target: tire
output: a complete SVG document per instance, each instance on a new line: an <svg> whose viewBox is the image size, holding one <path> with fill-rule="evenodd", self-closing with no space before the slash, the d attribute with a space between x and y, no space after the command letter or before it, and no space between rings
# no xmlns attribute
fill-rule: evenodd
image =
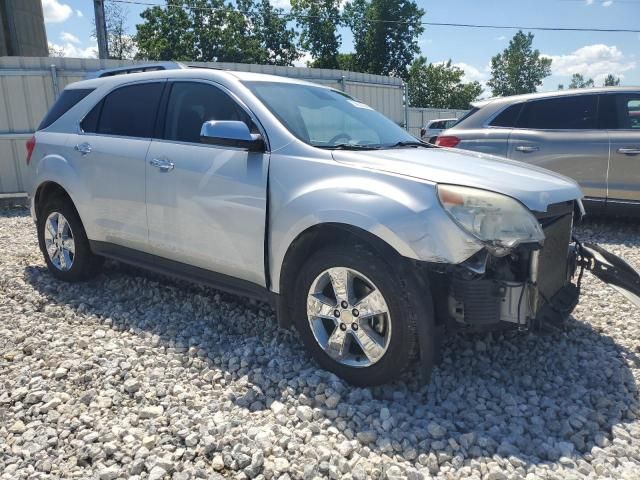
<svg viewBox="0 0 640 480"><path fill-rule="evenodd" d="M362 245L350 246L330 246L315 253L304 263L298 276L291 306L296 327L307 349L320 366L356 386L370 386L388 383L397 379L415 357L418 348L417 321L426 322L429 339L420 343L430 349L429 356L433 353L436 340L430 291L421 291L411 275L402 272L401 261L387 262ZM337 296L333 286L335 277L345 277L341 270L346 270L353 294L345 294L344 290ZM371 345L363 334L375 339L375 346L368 355L362 345ZM366 314L382 310L386 307L387 312L376 316L370 316ZM339 300L350 296L347 308ZM377 290L383 301L373 294ZM339 310L337 318L334 310Z"/></svg>
<svg viewBox="0 0 640 480"><path fill-rule="evenodd" d="M38 241L49 271L53 276L63 281L76 282L88 279L97 275L105 259L92 253L87 236L77 211L69 199L56 197L47 201L39 211L37 226ZM55 234L58 230L56 226L62 228L63 234L56 239ZM48 248L55 253L49 253ZM64 250L65 254L59 255ZM70 250L73 245L73 252Z"/></svg>

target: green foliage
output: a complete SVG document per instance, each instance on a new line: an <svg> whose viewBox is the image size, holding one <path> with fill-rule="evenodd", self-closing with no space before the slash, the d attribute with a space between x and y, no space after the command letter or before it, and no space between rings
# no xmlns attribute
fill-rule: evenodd
<svg viewBox="0 0 640 480"><path fill-rule="evenodd" d="M608 74L604 81L604 86L619 86L620 84L620 78L616 77L612 74Z"/></svg>
<svg viewBox="0 0 640 480"><path fill-rule="evenodd" d="M397 76L408 79L408 67L420 50L418 44L418 38L424 30L421 21L424 11L418 7L416 3L411 0L354 0L346 4L344 11L345 24L349 26L353 33L355 50L354 65L356 70L375 74Z"/></svg>
<svg viewBox="0 0 640 480"><path fill-rule="evenodd" d="M530 33L525 35L522 31L518 31L511 40L508 47L501 53L493 57L491 61L491 79L487 82L494 96L504 96L535 92L542 83L543 79L551 74L551 59L540 56L539 50L532 48L534 35Z"/></svg>
<svg viewBox="0 0 640 480"><path fill-rule="evenodd" d="M590 79L585 79L584 75L575 72L572 76L569 86L570 89L587 88L594 87L595 84L593 79L589 78Z"/></svg>
<svg viewBox="0 0 640 480"><path fill-rule="evenodd" d="M142 12L143 23L137 26L138 57L153 60L171 60L237 62L282 65L291 65L300 55L295 45L296 37L295 31L287 26L287 19L282 9L273 8L268 0L260 0L257 4L252 0L237 0L235 5L225 4L223 0L173 0L165 7L151 7Z"/></svg>
<svg viewBox="0 0 640 480"><path fill-rule="evenodd" d="M291 0L291 11L300 29L300 48L310 52L313 60L310 64L314 67L335 69L339 67L338 58L338 52L341 42L341 37L337 32L337 28L341 23L340 0Z"/></svg>
<svg viewBox="0 0 640 480"><path fill-rule="evenodd" d="M355 53L339 53L337 56L338 69L350 71L359 71L356 66L355 61Z"/></svg>
<svg viewBox="0 0 640 480"><path fill-rule="evenodd" d="M464 70L451 65L451 59L446 63L437 64L427 63L426 57L420 56L409 67L408 92L410 106L417 107L467 109L472 101L476 100L482 94L482 88L479 82L463 83Z"/></svg>

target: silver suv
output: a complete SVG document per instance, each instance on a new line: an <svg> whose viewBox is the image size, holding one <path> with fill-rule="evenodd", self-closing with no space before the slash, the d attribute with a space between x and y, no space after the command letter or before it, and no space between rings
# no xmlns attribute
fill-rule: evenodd
<svg viewBox="0 0 640 480"><path fill-rule="evenodd" d="M384 116L342 92L314 84L272 76L207 69L183 69L112 75L69 85L28 144L32 209L41 249L51 274L62 280L79 281L94 275L106 257L270 301L282 326L294 325L317 363L357 385L370 385L392 381L418 355L427 378L437 357L443 330L496 327L535 328L559 323L575 307L580 287L570 281L577 267L619 261L572 241L572 222L581 216L581 191L573 181L541 169L506 160L433 147L417 140ZM632 269L619 267L622 276L636 280Z"/></svg>
<svg viewBox="0 0 640 480"><path fill-rule="evenodd" d="M474 108L452 128L441 133L435 144L498 155L548 168L577 180L585 195L584 203L588 212L640 215L640 87L607 87L532 94L491 99L473 104Z"/></svg>

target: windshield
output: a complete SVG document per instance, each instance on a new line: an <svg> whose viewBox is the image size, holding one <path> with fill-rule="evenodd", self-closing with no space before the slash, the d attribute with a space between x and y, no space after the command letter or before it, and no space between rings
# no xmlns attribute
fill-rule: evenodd
<svg viewBox="0 0 640 480"><path fill-rule="evenodd" d="M396 146L404 142L415 143L419 141L382 114L340 92L321 87L277 82L246 82L249 88L282 123L290 132L303 141L311 145L322 148L380 148Z"/></svg>

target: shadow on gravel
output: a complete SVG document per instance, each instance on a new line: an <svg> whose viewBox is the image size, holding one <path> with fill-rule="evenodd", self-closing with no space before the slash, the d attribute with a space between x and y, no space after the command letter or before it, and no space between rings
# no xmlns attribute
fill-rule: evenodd
<svg viewBox="0 0 640 480"><path fill-rule="evenodd" d="M130 330L141 336L158 336L157 346L172 348L188 365L196 356L220 370L229 384L246 376L246 393L230 399L239 407L253 411L268 410L271 402L291 395L321 411L336 429L379 454L395 454L438 470L434 458L461 466L464 458L488 458L497 453L515 466L558 461L561 456L580 458L595 446L609 444L613 427L635 420L638 409L638 391L628 363L640 368L639 356L584 323L571 319L565 333L541 336L513 332L487 335L454 335L445 342L443 363L435 370L430 386L420 385L414 371L392 385L366 389L353 388L316 367L305 354L295 333L276 329L272 311L268 306L108 261L105 273L88 283L72 285L53 280L44 267L26 267L25 279L50 301L107 320L115 330ZM326 399L336 393L341 397L334 408Z"/></svg>

